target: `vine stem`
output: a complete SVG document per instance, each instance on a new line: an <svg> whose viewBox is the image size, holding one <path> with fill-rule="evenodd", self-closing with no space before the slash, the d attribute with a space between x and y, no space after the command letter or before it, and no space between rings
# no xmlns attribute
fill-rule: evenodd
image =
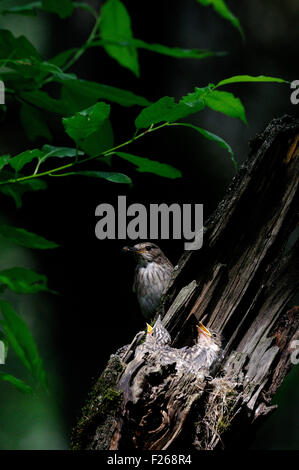
<svg viewBox="0 0 299 470"><path fill-rule="evenodd" d="M35 173L31 175L13 179L8 180L0 182L0 185L25 181L36 178L46 176L52 176L52 174L75 166L92 160L97 159L108 154L113 154L117 150L132 143L137 140L152 132L156 131L162 128L171 125L167 122L166 122L156 127L151 127L147 129L141 133L126 141L118 145L103 152L97 156L92 156L82 160L77 161L49 170L39 173L35 169Z"/></svg>
<svg viewBox="0 0 299 470"><path fill-rule="evenodd" d="M69 69L81 56L84 53L86 49L96 36L99 25L101 18L101 17L100 13L97 17L94 25L87 40L84 45L85 46L80 47L74 55L62 68L63 72Z"/></svg>

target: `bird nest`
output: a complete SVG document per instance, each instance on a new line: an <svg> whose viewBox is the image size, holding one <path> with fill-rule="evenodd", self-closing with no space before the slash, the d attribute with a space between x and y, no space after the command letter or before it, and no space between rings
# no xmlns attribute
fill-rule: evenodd
<svg viewBox="0 0 299 470"><path fill-rule="evenodd" d="M199 450L209 450L213 449L220 444L223 446L221 437L223 433L228 431L234 418L237 413L239 408L238 405L242 396L242 392L238 391L238 383L231 379L223 378L215 378L206 389L206 396L205 403L203 407L204 411L200 414L204 417L196 424L196 436L194 442L195 447Z"/></svg>

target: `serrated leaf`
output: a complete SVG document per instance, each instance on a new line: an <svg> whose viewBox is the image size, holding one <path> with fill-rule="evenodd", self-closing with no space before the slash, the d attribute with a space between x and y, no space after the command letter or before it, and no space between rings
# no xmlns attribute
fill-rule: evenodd
<svg viewBox="0 0 299 470"><path fill-rule="evenodd" d="M163 163L145 158L122 152L115 152L117 156L132 163L137 166L137 171L142 173L146 172L147 173L152 173L164 177L173 179L181 177L182 175L180 171L174 167L168 164Z"/></svg>
<svg viewBox="0 0 299 470"><path fill-rule="evenodd" d="M6 225L0 225L0 235L19 245L29 248L38 249L50 249L57 248L59 245L40 236L34 233L28 231L22 228L15 227Z"/></svg>
<svg viewBox="0 0 299 470"><path fill-rule="evenodd" d="M22 125L25 131L27 136L30 141L34 141L39 138L42 137L50 141L52 140L52 136L44 117L44 114L34 107L23 102L20 111L20 117Z"/></svg>
<svg viewBox="0 0 299 470"><path fill-rule="evenodd" d="M87 171L69 172L68 175L74 175L91 177L103 179L107 180L111 182L118 183L131 184L132 182L131 178L124 174L116 172L95 171L91 171L85 170Z"/></svg>
<svg viewBox="0 0 299 470"><path fill-rule="evenodd" d="M1 371L0 372L0 380L2 380L10 383L13 385L19 390L25 393L32 393L33 391L31 387L23 382L22 380L15 377L10 374L5 373Z"/></svg>
<svg viewBox="0 0 299 470"><path fill-rule="evenodd" d="M103 40L117 41L124 38L130 40L133 36L131 25L131 20L128 12L126 8L120 0L108 0L103 6L101 10L100 35ZM104 48L109 55L113 58L121 65L129 69L137 76L139 76L138 54L136 48L132 46L121 47L113 44L109 45L107 44Z"/></svg>
<svg viewBox="0 0 299 470"><path fill-rule="evenodd" d="M22 169L24 165L31 162L34 158L40 159L43 155L43 153L38 149L35 149L31 150L27 150L18 155L12 157L9 161L10 166L17 172L18 172Z"/></svg>
<svg viewBox="0 0 299 470"><path fill-rule="evenodd" d="M216 88L229 84L235 83L248 82L271 82L284 83L288 83L286 80L279 78L260 75L260 76L239 75L237 75L220 81L215 87Z"/></svg>
<svg viewBox="0 0 299 470"><path fill-rule="evenodd" d="M17 208L20 208L22 205L22 197L24 193L46 189L47 187L47 183L40 179L35 178L27 181L23 181L15 183L4 184L0 185L0 192L6 195L11 196L14 200Z"/></svg>
<svg viewBox="0 0 299 470"><path fill-rule="evenodd" d="M9 269L0 271L0 282L7 286L9 289L18 294L31 294L42 291L49 291L47 284L47 276L39 274L29 269L21 267L15 267Z"/></svg>
<svg viewBox="0 0 299 470"><path fill-rule="evenodd" d="M61 97L64 102L67 102L71 111L76 112L92 105L96 101L103 99L120 104L127 107L136 105L143 106L147 106L151 104L146 98L136 95L130 91L98 83L77 79L79 80L66 80L62 82L62 86Z"/></svg>
<svg viewBox="0 0 299 470"><path fill-rule="evenodd" d="M61 19L65 18L71 15L73 11L74 7L73 2L70 0L42 0L42 6L45 11L58 14Z"/></svg>
<svg viewBox="0 0 299 470"><path fill-rule="evenodd" d="M62 119L63 124L67 133L74 141L78 143L92 134L100 128L103 123L108 117L110 113L110 106L103 102L99 102L91 107L77 113L71 117Z"/></svg>
<svg viewBox="0 0 299 470"><path fill-rule="evenodd" d="M17 314L9 303L1 299L0 300L0 308L3 318L0 322L6 334L10 345L21 361L30 372L37 382L47 388L46 374L43 368L42 360L39 355L35 342L28 327L22 318Z"/></svg>
<svg viewBox="0 0 299 470"><path fill-rule="evenodd" d="M244 34L242 28L238 19L229 9L224 1L225 0L197 0L201 5L206 6L212 6L217 13L224 18L231 22L231 23L234 27L238 29L241 35L244 36Z"/></svg>

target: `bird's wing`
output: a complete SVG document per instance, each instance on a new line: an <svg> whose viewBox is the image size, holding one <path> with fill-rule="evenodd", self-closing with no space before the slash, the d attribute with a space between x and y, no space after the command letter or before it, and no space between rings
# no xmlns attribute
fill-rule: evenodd
<svg viewBox="0 0 299 470"><path fill-rule="evenodd" d="M136 293L137 288L136 290L137 275L137 266L135 269L135 273L134 278L133 285L132 289L133 293Z"/></svg>

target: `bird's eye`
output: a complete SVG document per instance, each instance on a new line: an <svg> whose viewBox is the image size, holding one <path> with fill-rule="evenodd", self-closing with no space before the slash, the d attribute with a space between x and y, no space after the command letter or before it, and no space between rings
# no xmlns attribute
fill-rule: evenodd
<svg viewBox="0 0 299 470"><path fill-rule="evenodd" d="M212 335L215 339L217 336L217 334L216 333L212 333Z"/></svg>
<svg viewBox="0 0 299 470"><path fill-rule="evenodd" d="M145 247L147 251L149 251L153 248L152 247L148 245L148 246Z"/></svg>

